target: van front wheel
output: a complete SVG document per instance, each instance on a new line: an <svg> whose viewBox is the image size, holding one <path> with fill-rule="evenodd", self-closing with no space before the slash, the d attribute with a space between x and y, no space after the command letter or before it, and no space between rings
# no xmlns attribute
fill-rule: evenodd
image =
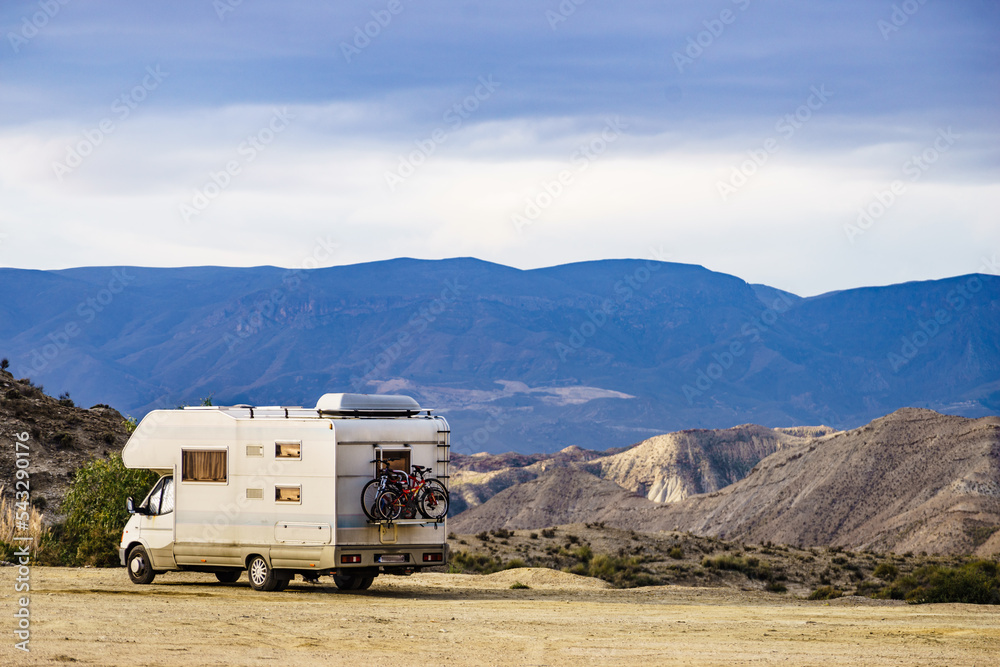
<svg viewBox="0 0 1000 667"><path fill-rule="evenodd" d="M149 584L153 582L155 575L148 555L143 546L137 546L130 552L126 564L131 581L136 584Z"/></svg>
<svg viewBox="0 0 1000 667"><path fill-rule="evenodd" d="M270 592L278 589L279 582L275 575L274 570L270 567L262 556L257 555L252 557L248 565L248 577L253 590Z"/></svg>

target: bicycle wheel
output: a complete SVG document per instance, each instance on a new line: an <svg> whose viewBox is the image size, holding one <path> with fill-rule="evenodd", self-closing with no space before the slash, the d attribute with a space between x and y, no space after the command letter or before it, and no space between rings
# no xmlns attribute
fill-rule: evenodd
<svg viewBox="0 0 1000 667"><path fill-rule="evenodd" d="M447 493L436 486L432 486L422 491L419 500L419 506L421 514L425 517L436 521L442 519L446 516L448 509L449 501Z"/></svg>
<svg viewBox="0 0 1000 667"><path fill-rule="evenodd" d="M399 494L392 490L387 489L379 492L376 498L374 505L375 512L377 519L391 521L398 518L403 508Z"/></svg>
<svg viewBox="0 0 1000 667"><path fill-rule="evenodd" d="M425 488L429 489L432 488L437 488L446 495L448 495L448 491L444 485L440 480L432 478L425 481Z"/></svg>
<svg viewBox="0 0 1000 667"><path fill-rule="evenodd" d="M363 488L361 495L361 501L362 509L366 517L370 520L378 520L375 511L375 501L378 494L381 489L380 480L374 479L367 482Z"/></svg>

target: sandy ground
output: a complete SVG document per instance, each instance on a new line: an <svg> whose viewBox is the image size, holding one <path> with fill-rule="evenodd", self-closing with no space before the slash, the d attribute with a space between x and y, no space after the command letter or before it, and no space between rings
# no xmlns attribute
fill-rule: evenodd
<svg viewBox="0 0 1000 667"><path fill-rule="evenodd" d="M851 598L826 603L795 600L784 595L668 586L616 591L599 581L548 570L512 570L488 576L420 574L409 577L379 577L367 593L341 593L330 585L308 585L298 580L283 593L254 593L244 577L234 585L217 584L212 575L178 573L162 575L150 586L131 585L124 570L31 568L31 654L13 649L14 610L19 594L14 592L15 568L0 568L3 628L0 664L170 665L513 665L810 664L995 665L1000 654L1000 608L950 604L918 606ZM515 580L531 588L510 590Z"/></svg>

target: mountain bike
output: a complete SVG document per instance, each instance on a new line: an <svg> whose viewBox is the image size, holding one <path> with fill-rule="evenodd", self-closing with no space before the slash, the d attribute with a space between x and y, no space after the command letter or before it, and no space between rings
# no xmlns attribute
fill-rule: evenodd
<svg viewBox="0 0 1000 667"><path fill-rule="evenodd" d="M375 508L376 500L380 492L391 489L400 490L405 486L409 486L409 477L405 472L390 468L388 462L379 459L376 464L380 467L377 477L366 483L362 490L361 497L361 504L364 513L369 520L376 521L383 519Z"/></svg>
<svg viewBox="0 0 1000 667"><path fill-rule="evenodd" d="M408 485L404 487L395 487L388 484L376 494L372 512L385 520L391 521L401 518L414 518L418 512L425 518L435 521L442 521L447 514L449 502L448 491L438 479L425 479L425 475L429 472L431 468L413 465L414 475L408 475Z"/></svg>

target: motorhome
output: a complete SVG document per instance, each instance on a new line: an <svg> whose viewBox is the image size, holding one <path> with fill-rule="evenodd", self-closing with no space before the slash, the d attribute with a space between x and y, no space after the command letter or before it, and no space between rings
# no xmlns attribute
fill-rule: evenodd
<svg viewBox="0 0 1000 667"><path fill-rule="evenodd" d="M140 504L129 498L130 518L122 534L119 556L133 583L149 584L158 573L182 570L214 573L220 582L236 582L245 569L253 589L265 591L283 590L297 574L310 581L331 574L338 589L367 589L378 574L409 574L424 567L443 566L448 560L446 518L431 520L419 516L388 521L369 518L360 506L363 486L375 477L383 462L393 469L410 472L414 465L430 468L432 477L447 485L450 431L447 421L405 395L324 394L315 407L194 407L153 411L144 417L121 452L127 468L148 469L161 476Z"/></svg>

